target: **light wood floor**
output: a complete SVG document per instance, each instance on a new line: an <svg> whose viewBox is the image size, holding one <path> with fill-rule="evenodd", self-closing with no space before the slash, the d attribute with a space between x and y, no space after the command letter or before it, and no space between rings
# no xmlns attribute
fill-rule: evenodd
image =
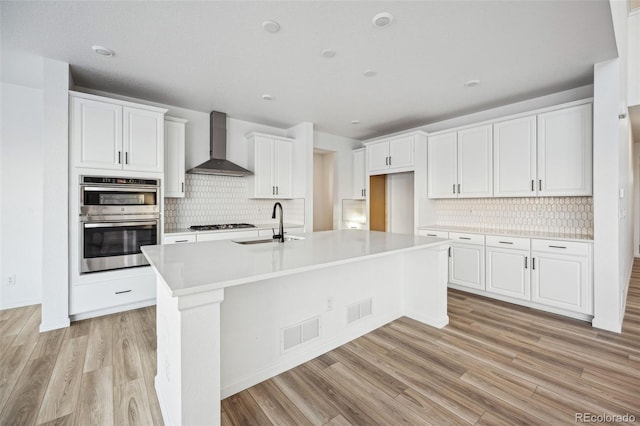
<svg viewBox="0 0 640 426"><path fill-rule="evenodd" d="M224 425L313 424L358 425L433 424L554 425L575 424L574 412L631 414L640 422L640 262L635 262L622 335L592 329L588 324L459 292L449 291L450 325L439 331L405 318L396 321L305 364L222 401ZM70 328L39 334L40 311L36 306L0 311L0 425L64 424L89 425L163 424L153 386L155 371L155 311L152 307L74 323Z"/></svg>

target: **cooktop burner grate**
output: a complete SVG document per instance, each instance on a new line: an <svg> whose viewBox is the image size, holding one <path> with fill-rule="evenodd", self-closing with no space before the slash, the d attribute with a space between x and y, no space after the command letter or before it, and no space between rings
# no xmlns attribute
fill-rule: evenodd
<svg viewBox="0 0 640 426"><path fill-rule="evenodd" d="M195 231L214 230L234 229L243 228L255 228L255 225L246 223L233 223L231 224L225 224L203 225L198 225L190 226L189 230L190 229Z"/></svg>

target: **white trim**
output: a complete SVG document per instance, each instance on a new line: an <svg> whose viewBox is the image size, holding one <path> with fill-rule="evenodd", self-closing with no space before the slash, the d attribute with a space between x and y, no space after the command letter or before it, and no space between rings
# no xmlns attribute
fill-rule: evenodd
<svg viewBox="0 0 640 426"><path fill-rule="evenodd" d="M39 330L41 333L43 332L69 327L70 325L70 320L69 316L65 316L58 318L54 321L50 321L47 323L42 322L40 325Z"/></svg>
<svg viewBox="0 0 640 426"><path fill-rule="evenodd" d="M592 322L592 327L613 332L617 333L621 333L622 329L622 322L618 323L610 321L599 321L595 316Z"/></svg>
<svg viewBox="0 0 640 426"><path fill-rule="evenodd" d="M165 113L169 110L166 108L157 107L143 104L126 101L97 95L83 92L69 90L69 96L71 97L82 98L102 102L119 105L140 109L144 109L150 111Z"/></svg>
<svg viewBox="0 0 640 426"><path fill-rule="evenodd" d="M156 303L156 298L124 305L120 305L114 307L87 312L75 314L70 316L70 319L72 322L100 316L112 314L145 307L155 305Z"/></svg>

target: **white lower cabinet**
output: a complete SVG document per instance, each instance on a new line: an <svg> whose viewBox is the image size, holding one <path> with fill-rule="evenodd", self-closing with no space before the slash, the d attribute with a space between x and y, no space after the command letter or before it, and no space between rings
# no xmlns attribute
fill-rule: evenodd
<svg viewBox="0 0 640 426"><path fill-rule="evenodd" d="M71 300L70 313L73 315L83 314L96 311L111 309L130 304L139 303L150 300L155 300L156 294L156 283L155 276L149 269L149 274L132 277L121 278L107 281L96 282L78 285L73 286L71 290Z"/></svg>
<svg viewBox="0 0 640 426"><path fill-rule="evenodd" d="M485 257L484 236L476 234L467 234L450 232L449 237L452 241L449 253L449 282L455 284L479 290L485 290Z"/></svg>
<svg viewBox="0 0 640 426"><path fill-rule="evenodd" d="M196 237L195 233L192 234L167 235L166 234L163 238L162 244L170 244L187 243L196 242Z"/></svg>
<svg viewBox="0 0 640 426"><path fill-rule="evenodd" d="M593 304L591 267L589 247L585 244L546 240L532 240L532 273L531 300L537 303L586 314L593 314Z"/></svg>
<svg viewBox="0 0 640 426"><path fill-rule="evenodd" d="M197 234L197 242L201 242L219 240L227 240L243 238L258 237L259 235L258 230L252 230L250 231L243 231L221 232L217 232Z"/></svg>
<svg viewBox="0 0 640 426"><path fill-rule="evenodd" d="M529 245L529 240L522 238L514 238L486 236L486 291L488 292L524 300L530 300L530 270L531 264Z"/></svg>

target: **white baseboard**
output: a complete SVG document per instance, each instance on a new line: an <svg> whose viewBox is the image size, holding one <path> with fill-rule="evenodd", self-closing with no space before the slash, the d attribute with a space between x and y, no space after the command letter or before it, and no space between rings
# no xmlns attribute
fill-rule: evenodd
<svg viewBox="0 0 640 426"><path fill-rule="evenodd" d="M622 329L622 322L618 323L614 321L599 321L597 316L593 318L592 325L595 329L596 328L613 332L617 333L621 333Z"/></svg>
<svg viewBox="0 0 640 426"><path fill-rule="evenodd" d="M71 315L70 318L71 322L76 321L121 312L140 308L155 305L156 303L156 298L143 301L99 310L88 312Z"/></svg>
<svg viewBox="0 0 640 426"><path fill-rule="evenodd" d="M46 323L42 322L40 325L39 330L41 333L44 332L62 328L70 327L70 319L67 315L56 319L54 321L50 321Z"/></svg>
<svg viewBox="0 0 640 426"><path fill-rule="evenodd" d="M439 329L444 327L449 324L449 319L448 315L438 318L429 316L422 313L409 311L405 312L405 316L412 319L422 323Z"/></svg>
<svg viewBox="0 0 640 426"><path fill-rule="evenodd" d="M4 303L0 304L0 310L4 310L17 308L35 305L39 305L42 303L41 299L23 299L25 300L10 301L12 302Z"/></svg>

